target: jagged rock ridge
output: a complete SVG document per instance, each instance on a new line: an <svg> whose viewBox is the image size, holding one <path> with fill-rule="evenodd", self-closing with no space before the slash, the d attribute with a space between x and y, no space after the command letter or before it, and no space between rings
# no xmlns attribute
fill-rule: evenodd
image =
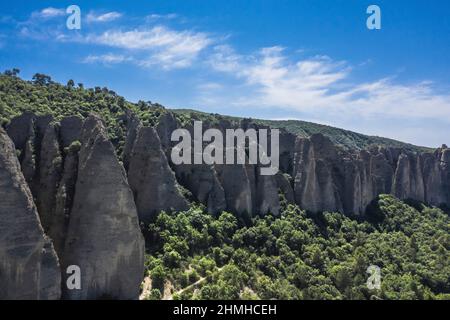
<svg viewBox="0 0 450 320"><path fill-rule="evenodd" d="M136 207L125 173L106 134L102 121L97 116L90 116L83 122L80 118L74 117L65 118L59 123L54 122L51 118L25 114L13 120L8 128L8 132L15 144L19 155L22 170L32 191L29 197L32 206L36 203L40 218L36 225L43 229L54 244L61 266L58 270L58 288L62 287L62 297L66 299L90 299L107 298L134 299L138 297L140 284L143 274L144 241L140 231ZM81 290L67 290L65 285L66 269L70 265L78 265L81 269ZM2 198L0 205L6 203ZM61 272L63 277L62 283L60 277Z"/></svg>
<svg viewBox="0 0 450 320"><path fill-rule="evenodd" d="M364 214L367 205L380 194L392 194L401 199L411 199L428 203L432 205L450 205L450 200L448 196L450 185L448 156L450 150L445 147L437 149L434 153L415 153L396 148L384 148L376 147L355 153L342 152L327 138L317 133L308 139L302 138L297 139L295 148L294 171L294 181L295 201L303 208L314 212L321 211L336 211L353 214Z"/></svg>
<svg viewBox="0 0 450 320"><path fill-rule="evenodd" d="M0 128L0 299L59 299L61 294L59 262L51 241L44 233L31 193L20 169L19 163L16 157L16 151L13 144L2 128Z"/></svg>
<svg viewBox="0 0 450 320"><path fill-rule="evenodd" d="M84 123L81 133L81 149L79 153L78 173L74 197L62 261L63 267L71 265L79 265L84 274L81 283L83 290L65 290L64 297L71 299L97 299L102 298L125 299L135 299L139 293L139 285L142 280L144 263L143 259L144 247L143 237L140 232L136 207L126 177L124 169L119 163L111 143L108 139L102 123L98 117L91 116Z"/></svg>
<svg viewBox="0 0 450 320"><path fill-rule="evenodd" d="M19 289L24 283L9 281L0 294L7 297L58 298L61 293L55 286L61 284L60 273L70 264L79 264L84 272L81 291L66 291L63 286L62 298L75 299L115 298L130 299L136 298L143 271L143 241L138 224L138 218L145 223L152 222L160 211L187 210L190 199L203 203L212 215L227 209L246 220L257 214L280 214L281 198L311 212L338 211L350 214L364 215L367 205L380 194L389 193L403 199L409 198L435 205L450 205L450 149L444 146L433 153L418 153L398 148L378 147L357 151L342 150L321 134L315 134L308 138L300 138L281 129L280 136L280 172L273 176L262 176L258 165L241 164L229 165L173 165L170 155L174 144L169 137L174 129L182 127L172 112L164 113L154 128L143 126L136 116L128 111L124 117L128 130L121 165L107 136L102 122L97 116L90 116L84 121L77 117L68 117L57 123L50 117L26 113L12 120L6 131L17 148L16 152L4 133L1 147L5 149L0 168L0 217L2 224L8 226L8 237L0 239L0 270L21 264L20 248L2 251L15 236L12 232L30 228L35 235L32 241L27 243L33 255L33 248L43 248L42 254L33 256L34 287L20 296ZM244 119L238 126L222 118L218 123L203 122L204 128L215 128L223 132L227 129L243 128L267 129ZM13 205L27 220L14 227L7 212ZM183 126L192 134L193 128L191 124ZM7 196L18 202L5 201ZM10 279L17 279L17 275L11 274ZM63 284L67 275L63 272Z"/></svg>

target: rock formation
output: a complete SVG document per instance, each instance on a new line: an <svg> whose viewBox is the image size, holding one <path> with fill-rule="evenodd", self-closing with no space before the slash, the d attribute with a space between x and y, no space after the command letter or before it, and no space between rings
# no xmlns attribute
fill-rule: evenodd
<svg viewBox="0 0 450 320"><path fill-rule="evenodd" d="M313 212L324 211L338 211L351 214L364 214L367 205L380 194L390 193L401 199L410 199L427 202L432 205L450 205L447 193L449 189L448 168L448 162L444 159L450 150L442 148L433 153L414 153L396 148L375 147L368 150L353 153L340 150L332 144L330 140L322 135L317 134L307 138L298 138L295 147L294 172L294 189L296 202L303 208Z"/></svg>
<svg viewBox="0 0 450 320"><path fill-rule="evenodd" d="M15 147L2 128L0 128L0 299L59 299L61 293L60 284L60 274L59 263L51 241L45 234L40 224L40 220L29 188L20 170L20 165L17 159Z"/></svg>
<svg viewBox="0 0 450 320"><path fill-rule="evenodd" d="M106 298L129 299L137 298L143 273L144 242L139 227L139 220L148 225L161 211L186 210L189 206L187 199L203 203L211 214L218 214L225 210L233 212L246 222L256 215L279 214L283 203L294 203L311 212L337 211L353 215L363 215L370 202L383 193L392 194L401 199L413 199L433 205L450 205L450 149L445 146L432 152L419 153L399 148L374 146L364 150L345 150L333 144L330 139L320 134L313 134L308 139L280 130L280 171L272 176L260 175L260 165L248 164L221 165L193 164L174 165L170 158L172 148L171 133L182 125L171 111L164 112L155 127L145 127L130 110L122 118L127 128L127 135L122 155L122 166L99 118L92 115L85 120L77 117L67 117L56 123L51 117L26 113L13 119L7 128L7 134L0 127L0 299L57 299L61 296L66 299L93 299ZM203 129L215 128L221 131L238 128L259 130L268 128L247 119L235 121L220 117L213 123L203 121ZM82 290L67 290L65 283L68 276L65 271L69 265L78 265L81 269ZM186 125L186 129L193 134L193 125Z"/></svg>
<svg viewBox="0 0 450 320"><path fill-rule="evenodd" d="M330 140L321 135L313 135L310 139L304 138L299 138L296 143L296 147L294 177L294 188L296 201L301 207L311 211L342 211L343 209L339 189L341 181L338 176L338 167L342 164L338 160L337 150Z"/></svg>
<svg viewBox="0 0 450 320"><path fill-rule="evenodd" d="M128 171L129 167L130 158L135 141L139 130L142 125L139 119L135 114L130 111L127 111L124 117L127 125L127 134L123 151L123 162L125 170Z"/></svg>
<svg viewBox="0 0 450 320"><path fill-rule="evenodd" d="M82 272L81 283L81 290L64 290L63 297L69 299L98 299L102 298L125 299L137 299L139 292L139 288L143 275L143 265L144 243L139 227L137 212L124 170L117 158L100 119L91 115L84 123L81 135L81 148L79 155L77 180L73 202L62 261L63 271L67 266L74 265L80 266Z"/></svg>
<svg viewBox="0 0 450 320"><path fill-rule="evenodd" d="M235 165L215 165L217 171L219 180L225 193L226 209L237 214L245 219L251 218L253 214L253 201L252 196L255 192L252 192L252 185L250 181L249 173L246 169L245 165L233 164Z"/></svg>
<svg viewBox="0 0 450 320"><path fill-rule="evenodd" d="M135 198L140 220L146 223L153 221L156 216L160 211L165 210L183 211L188 209L188 203L181 193L180 187L177 182L175 176L161 147L161 143L155 129L151 127L141 127L138 131L129 159L128 179Z"/></svg>
<svg viewBox="0 0 450 320"><path fill-rule="evenodd" d="M41 154L38 166L38 176L36 180L37 187L35 189L36 204L39 212L44 230L48 230L55 216L56 202L56 195L63 168L63 160L58 139L58 127L50 123L45 131L45 133L41 145Z"/></svg>
<svg viewBox="0 0 450 320"><path fill-rule="evenodd" d="M227 210L243 216L247 219L254 215L271 213L277 215L279 211L279 190L289 193L290 186L285 180L270 176L261 176L259 172L260 168L255 165L223 165L187 164L173 165L171 162L171 166L175 172L178 182L192 193L196 201L200 202L206 205L208 212L215 214ZM156 127L166 153L168 156L174 144L170 140L170 136L174 129L181 127L179 123L175 118L172 113L168 112L162 116ZM244 118L239 126L223 119L217 123L211 123L203 120L203 132L208 129L215 128L225 134L226 129L234 129L241 128L245 130L252 128L256 130L269 127L261 127ZM293 139L289 137L287 133L283 131L281 140L286 142L281 151L282 155L281 166L287 170L292 170L292 160L288 156L293 153ZM194 139L193 125L184 126Z"/></svg>
<svg viewBox="0 0 450 320"><path fill-rule="evenodd" d="M188 164L181 164L174 167L178 181L187 189L189 190L198 202L205 204L209 213L214 214L219 214L227 208L225 198L225 192L219 180L215 167L211 165L202 164L198 165Z"/></svg>
<svg viewBox="0 0 450 320"><path fill-rule="evenodd" d="M64 118L59 124L54 122L48 117L39 117L28 113L14 119L8 128L8 132L17 145L11 156L15 157L17 152L21 159L21 168L31 189L22 197L28 200L30 216L39 214L35 228L40 230L44 239L42 228L49 237L43 240L34 239L34 246L44 252L54 252L50 238L53 242L62 267L55 267L58 292L48 298L58 298L61 294L61 282L63 290L62 295L64 299L90 299L107 298L134 299L138 297L139 287L143 274L144 241L140 231L137 212L132 193L123 168L119 162L112 145L108 140L104 126L99 118L92 116L83 122L79 117ZM81 269L82 290L67 290L65 285L66 269L68 265L78 265ZM50 264L50 259L46 256L42 271L37 266L32 269L44 276L49 273L43 268ZM4 294L8 297L14 297L14 291L10 289ZM0 206L12 206L1 197ZM45 293L37 292L35 298L46 298ZM5 254L1 253L2 261Z"/></svg>
<svg viewBox="0 0 450 320"><path fill-rule="evenodd" d="M76 116L70 116L62 119L60 123L60 143L63 148L69 147L74 141L78 141L80 138L81 131L83 123L82 119Z"/></svg>

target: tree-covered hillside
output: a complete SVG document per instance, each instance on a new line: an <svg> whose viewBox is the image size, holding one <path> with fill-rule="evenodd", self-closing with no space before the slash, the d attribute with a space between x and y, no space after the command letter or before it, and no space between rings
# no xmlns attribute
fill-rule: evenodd
<svg viewBox="0 0 450 320"><path fill-rule="evenodd" d="M251 119L256 123L274 128L284 129L293 134L304 137L308 137L314 134L320 133L330 138L333 143L345 149L356 149L356 150L368 148L373 145L397 147L412 151L430 151L429 148L417 146L410 144L387 138L374 136L370 136L330 126L318 124L310 122L297 120L273 120ZM239 121L243 118L215 114L211 114L188 109L173 109L172 111L176 113L190 118L194 117L203 120L214 122L221 118L231 121Z"/></svg>
<svg viewBox="0 0 450 320"><path fill-rule="evenodd" d="M213 217L197 207L185 212L170 214L162 213L154 224L148 227L147 239L152 239L146 264L147 270L152 286L146 290L148 299L170 298L179 299L406 299L450 299L450 220L448 215L439 209L417 204L411 206L388 195L383 195L371 206L373 221L358 221L337 213L326 213L315 216L308 216L296 206L285 206L280 217L254 218L249 226L240 225L234 215L224 212L218 217ZM367 269L371 264L381 268L381 290L369 290L366 283L369 276Z"/></svg>
<svg viewBox="0 0 450 320"><path fill-rule="evenodd" d="M425 206L419 203L404 202L388 195L382 195L371 204L364 216L350 217L343 214L330 212L310 214L291 204L280 194L281 213L276 216L269 214L243 222L238 216L224 211L216 216L207 213L204 207L193 202L186 212L161 212L151 225L142 225L147 244L146 280L143 284L144 298L204 299L450 299L450 222L448 210ZM65 85L54 82L48 75L36 74L30 82L20 78L16 69L0 74L0 125L6 126L12 118L25 112L32 112L39 115L52 115L57 121L70 114L85 118L92 112L99 114L107 125L108 133L120 156L124 145L126 113L131 110L138 116L144 125L155 125L162 114L171 111L156 103L146 102L131 103L107 88L85 88L71 80ZM373 144L394 146L417 150L422 148L383 138L371 137L335 128L299 121L274 121L253 119L254 122L281 128L302 136L322 133L341 146L352 149L364 148ZM243 119L182 109L173 111L182 125L194 120L206 120L213 123L223 120L238 124ZM367 268L372 265L381 267L381 290L367 288ZM156 181L165 183L164 176ZM80 142L70 146L80 147ZM157 144L158 154L162 152Z"/></svg>
<svg viewBox="0 0 450 320"><path fill-rule="evenodd" d="M52 114L57 120L69 115L77 115L84 118L91 112L95 112L101 115L107 124L110 137L120 153L124 140L123 114L128 109L135 112L144 124L155 124L161 114L168 111L161 104L142 101L131 103L121 96L105 87L86 88L80 83L71 80L65 85L52 81L50 76L37 73L30 82L19 78L19 69L6 70L0 77L0 125L5 125L15 116L27 111L33 112L39 115ZM294 134L307 137L315 133L321 133L327 136L335 143L345 148L357 149L366 148L372 144L399 147L411 150L418 150L423 151L428 149L415 146L390 139L370 136L332 127L297 120L279 121L253 119L254 122L277 128L283 128ZM173 110L182 124L194 119L216 122L222 118L236 123L240 122L242 118L206 113L185 109Z"/></svg>
<svg viewBox="0 0 450 320"><path fill-rule="evenodd" d="M144 124L154 124L162 112L166 112L162 105L142 101L131 103L107 88L86 88L79 82L76 86L72 79L65 85L52 81L51 77L43 74L36 74L31 81L25 81L18 77L18 70L8 70L0 76L0 125L4 126L14 117L26 112L32 112L38 115L52 115L57 121L66 116L75 115L85 119L91 112L98 113L107 124L109 136L120 153L125 137L123 118L126 110L131 110L138 115Z"/></svg>

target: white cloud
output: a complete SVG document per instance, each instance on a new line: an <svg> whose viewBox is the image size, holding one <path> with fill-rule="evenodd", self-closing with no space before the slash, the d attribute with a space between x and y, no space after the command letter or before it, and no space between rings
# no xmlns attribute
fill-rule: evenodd
<svg viewBox="0 0 450 320"><path fill-rule="evenodd" d="M197 86L197 89L202 90L216 90L224 88L222 87L224 86L219 83L215 82L205 82L207 83L202 83Z"/></svg>
<svg viewBox="0 0 450 320"><path fill-rule="evenodd" d="M118 12L113 11L102 14L97 14L91 11L91 12L88 13L86 17L87 22L108 22L116 20L123 16L122 15L122 14Z"/></svg>
<svg viewBox="0 0 450 320"><path fill-rule="evenodd" d="M119 55L110 53L109 54L99 55L90 55L86 57L83 61L85 63L95 63L99 62L105 64L113 64L122 63L128 61L132 61L132 58L123 55Z"/></svg>
<svg viewBox="0 0 450 320"><path fill-rule="evenodd" d="M21 23L20 35L35 40L54 40L62 42L71 42L116 48L119 55L130 57L136 65L143 67L155 66L166 70L190 67L198 57L213 41L207 33L190 30L177 30L161 25L148 26L144 24L139 28L130 30L118 29L100 29L107 31L93 33L75 32L68 32L65 28L65 24L51 25L42 23L39 19L55 17L65 15L64 9L50 7L33 13L28 21ZM122 13L114 11L102 13L92 11L87 14L86 20L90 23L99 23L113 21L122 17ZM176 14L159 15L154 14L144 19L176 19ZM108 61L108 56L95 58L89 56L83 60L91 63ZM128 59L121 60L117 59L114 63L129 61Z"/></svg>
<svg viewBox="0 0 450 320"><path fill-rule="evenodd" d="M13 20L9 22L15 25L19 36L29 38L34 40L43 41L53 39L57 39L66 26L65 25L65 21L56 18L66 17L65 9L52 7L48 7L37 11L33 11L25 21Z"/></svg>
<svg viewBox="0 0 450 320"><path fill-rule="evenodd" d="M117 28L107 30L108 24L95 33L68 33L64 24L52 24L53 18L65 15L64 9L49 7L33 13L27 22L18 23L20 35L39 40L53 39L57 41L74 42L110 48L115 54L88 55L82 62L87 63L101 63L107 65L123 63L130 63L142 67L156 67L164 70L193 67L202 73L203 84L194 81L197 96L191 103L221 111L224 106L252 109L258 114L263 110L267 114L289 114L295 117L347 128L352 130L416 142L430 141L434 144L442 137L450 137L450 94L437 91L434 83L425 81L405 84L391 75L370 81L358 82L353 81L353 69L375 63L370 60L354 65L332 59L326 56L318 56L294 60L283 47L275 46L262 49L252 54L240 54L227 44L226 37L213 39L209 33L186 29L179 30L160 25L155 25L155 21L178 18L176 14L153 14L146 17L140 28L130 30ZM122 14L114 11L101 14L90 12L86 18L91 22L107 22L120 18ZM439 137L432 140L430 133L426 135L432 129ZM296 52L296 56L304 56L306 52ZM413 135L419 135L426 140L421 140ZM432 124L439 124L439 128L434 128Z"/></svg>
<svg viewBox="0 0 450 320"><path fill-rule="evenodd" d="M345 62L337 62L325 56L317 57L295 61L290 61L284 53L284 49L277 46L261 49L257 54L249 56L237 55L230 47L217 47L208 64L216 70L227 73L239 79L248 87L235 103L239 106L270 107L282 108L304 113L315 114L327 114L327 117L364 117L383 116L432 119L445 119L450 122L450 95L437 93L431 82L424 82L408 85L396 83L393 78L386 78L364 83L350 83L351 69Z"/></svg>
<svg viewBox="0 0 450 320"><path fill-rule="evenodd" d="M166 19L171 20L169 19L174 19L178 17L178 15L174 13L169 13L171 14L151 14L146 17L147 20L153 20Z"/></svg>
<svg viewBox="0 0 450 320"><path fill-rule="evenodd" d="M64 9L60 8L48 7L48 8L41 9L43 10L33 12L31 16L33 17L31 18L42 18L46 19L63 16L67 14L66 13Z"/></svg>
<svg viewBox="0 0 450 320"><path fill-rule="evenodd" d="M144 66L158 65L166 69L189 67L197 57L201 51L205 49L212 41L205 33L189 31L187 30L179 31L173 30L163 26L156 26L150 29L125 31L117 30L110 30L98 35L90 35L86 37L85 42L128 50L134 52L139 65Z"/></svg>
<svg viewBox="0 0 450 320"><path fill-rule="evenodd" d="M232 47L225 45L219 45L214 48L214 53L210 57L208 61L209 63L215 70L225 72L231 73L238 72L240 68L244 63L244 57L236 54Z"/></svg>

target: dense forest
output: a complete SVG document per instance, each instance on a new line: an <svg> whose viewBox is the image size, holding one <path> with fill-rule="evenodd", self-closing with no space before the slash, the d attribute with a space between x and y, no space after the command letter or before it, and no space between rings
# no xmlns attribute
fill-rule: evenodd
<svg viewBox="0 0 450 320"><path fill-rule="evenodd" d="M418 203L404 203L389 195L382 195L370 206L371 218L367 221L349 218L339 213L326 213L310 216L294 205L285 205L280 217L268 216L254 218L250 225L243 225L232 215L225 212L216 217L206 214L201 207L193 207L188 212L172 213L161 213L156 222L146 228L147 238L158 245L149 248L146 263L147 274L153 281L146 295L147 299L171 298L178 299L450 299L450 221L447 213L438 208L430 208ZM366 283L369 276L366 269L370 264L381 268L381 289L369 290Z"/></svg>
<svg viewBox="0 0 450 320"><path fill-rule="evenodd" d="M149 299L450 299L450 222L448 209L431 207L415 202L399 200L389 195L382 195L371 204L365 217L351 217L331 212L312 214L282 200L282 210L278 216L268 215L243 222L232 213L224 212L216 216L207 213L203 205L193 204L187 212L161 212L153 224L141 226L147 242L146 269L146 280L142 285L143 297ZM107 88L87 88L71 80L65 85L54 82L48 75L36 74L29 82L18 77L19 69L6 70L0 77L0 125L6 126L13 117L29 111L40 115L51 114L57 120L69 115L77 115L85 119L92 111L102 116L107 126L109 136L120 156L124 147L125 133L124 114L131 109L145 125L155 125L162 114L169 111L160 104L142 101L133 104ZM330 137L336 143L347 148L363 148L372 144L400 146L407 149L418 150L422 148L383 138L366 136L340 129L298 121L256 121L306 136L319 132ZM213 121L223 118L236 122L243 119L182 109L174 111L181 124L195 119ZM381 268L381 289L369 289L366 282L369 276L367 269L371 264Z"/></svg>

